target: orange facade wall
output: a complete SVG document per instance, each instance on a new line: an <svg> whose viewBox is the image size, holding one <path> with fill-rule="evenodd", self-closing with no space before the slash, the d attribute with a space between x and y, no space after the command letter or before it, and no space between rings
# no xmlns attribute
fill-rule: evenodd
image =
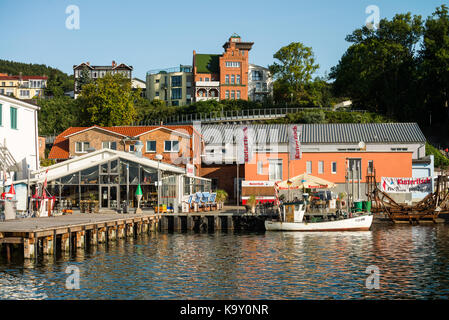
<svg viewBox="0 0 449 320"><path fill-rule="evenodd" d="M316 176L335 183L345 183L345 178L347 158L354 158L361 159L362 169L362 182L366 181L368 161L372 160L376 173L376 179L379 183L382 177L412 177L412 152L386 152L372 153L368 152L350 153L303 153L301 160L290 161L290 178L306 172L306 161L312 161L312 171L311 175ZM245 165L245 180L253 181L265 181L269 180L268 168L269 164L268 159L282 159L282 169L283 181L288 179L288 153L280 153L278 154L255 154L251 162ZM262 161L263 165L263 174L258 174L257 169L257 161ZM324 170L322 174L318 173L319 160L324 162ZM332 162L337 162L337 172L333 174L331 168Z"/></svg>
<svg viewBox="0 0 449 320"><path fill-rule="evenodd" d="M235 43L230 40L230 45L219 59L220 73L220 83L221 87L220 94L220 100L226 99L226 91L240 91L240 99L247 100L248 98L248 70L249 66L248 59L248 51L243 50L243 56L239 49L235 47ZM235 77L240 76L240 84L226 84L226 74L230 79L233 74ZM240 62L240 68L232 67L226 67L226 62Z"/></svg>

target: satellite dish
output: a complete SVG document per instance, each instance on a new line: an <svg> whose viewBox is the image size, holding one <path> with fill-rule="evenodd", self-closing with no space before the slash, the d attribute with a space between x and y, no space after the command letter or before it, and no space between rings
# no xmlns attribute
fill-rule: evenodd
<svg viewBox="0 0 449 320"><path fill-rule="evenodd" d="M364 150L366 146L366 144L362 141L360 141L358 145L360 149L363 149Z"/></svg>

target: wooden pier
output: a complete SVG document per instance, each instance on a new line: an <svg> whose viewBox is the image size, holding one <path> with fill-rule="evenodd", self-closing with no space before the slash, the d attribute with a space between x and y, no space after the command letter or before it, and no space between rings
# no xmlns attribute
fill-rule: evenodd
<svg viewBox="0 0 449 320"><path fill-rule="evenodd" d="M74 214L61 216L45 218L37 218L19 219L0 223L0 244L6 247L6 256L10 256L12 248L23 247L23 252L24 258L29 259L37 257L39 250L48 256L56 253L57 248L64 252L69 252L74 249L79 248L84 248L88 244L93 245L132 236L151 231L156 231L159 227L159 223L161 215L149 214Z"/></svg>
<svg viewBox="0 0 449 320"><path fill-rule="evenodd" d="M35 218L29 218L0 222L0 252L5 252L8 260L13 250L23 250L24 259L34 259L41 253L45 255L55 255L57 251L68 252L78 249L86 248L87 244L94 245L150 232L161 231L168 231L179 232L186 231L209 232L224 230L264 230L264 221L269 216L239 214L226 212L197 212L193 213L175 214L171 213L163 214L146 213L142 214L93 214L77 213L55 217Z"/></svg>

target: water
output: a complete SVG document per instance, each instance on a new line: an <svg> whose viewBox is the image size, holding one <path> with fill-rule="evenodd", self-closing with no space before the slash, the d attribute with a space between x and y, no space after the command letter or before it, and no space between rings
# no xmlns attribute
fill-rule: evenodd
<svg viewBox="0 0 449 320"><path fill-rule="evenodd" d="M310 233L267 232L261 233L159 233L142 236L136 239L119 240L110 244L77 251L75 256L40 257L37 264L14 257L10 263L0 259L0 299L449 299L449 225L409 226L396 226L374 225L370 232ZM80 290L68 290L65 286L68 275L64 272L70 264L80 268ZM380 273L379 289L367 289L365 284L368 274L364 272L371 265L378 266Z"/></svg>

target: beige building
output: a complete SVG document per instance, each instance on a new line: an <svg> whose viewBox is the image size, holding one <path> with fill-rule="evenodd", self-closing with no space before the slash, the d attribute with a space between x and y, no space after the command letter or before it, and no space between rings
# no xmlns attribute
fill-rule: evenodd
<svg viewBox="0 0 449 320"><path fill-rule="evenodd" d="M147 97L150 101L157 100L164 101L167 106L182 106L192 104L192 96L193 88L192 83L193 75L191 66L180 65L179 67L165 69L151 70L147 72L146 80L147 84Z"/></svg>
<svg viewBox="0 0 449 320"><path fill-rule="evenodd" d="M12 96L19 99L31 99L34 97L43 96L46 86L48 78L44 76L24 76L20 75L16 76L11 76L0 72L0 93L5 95Z"/></svg>

